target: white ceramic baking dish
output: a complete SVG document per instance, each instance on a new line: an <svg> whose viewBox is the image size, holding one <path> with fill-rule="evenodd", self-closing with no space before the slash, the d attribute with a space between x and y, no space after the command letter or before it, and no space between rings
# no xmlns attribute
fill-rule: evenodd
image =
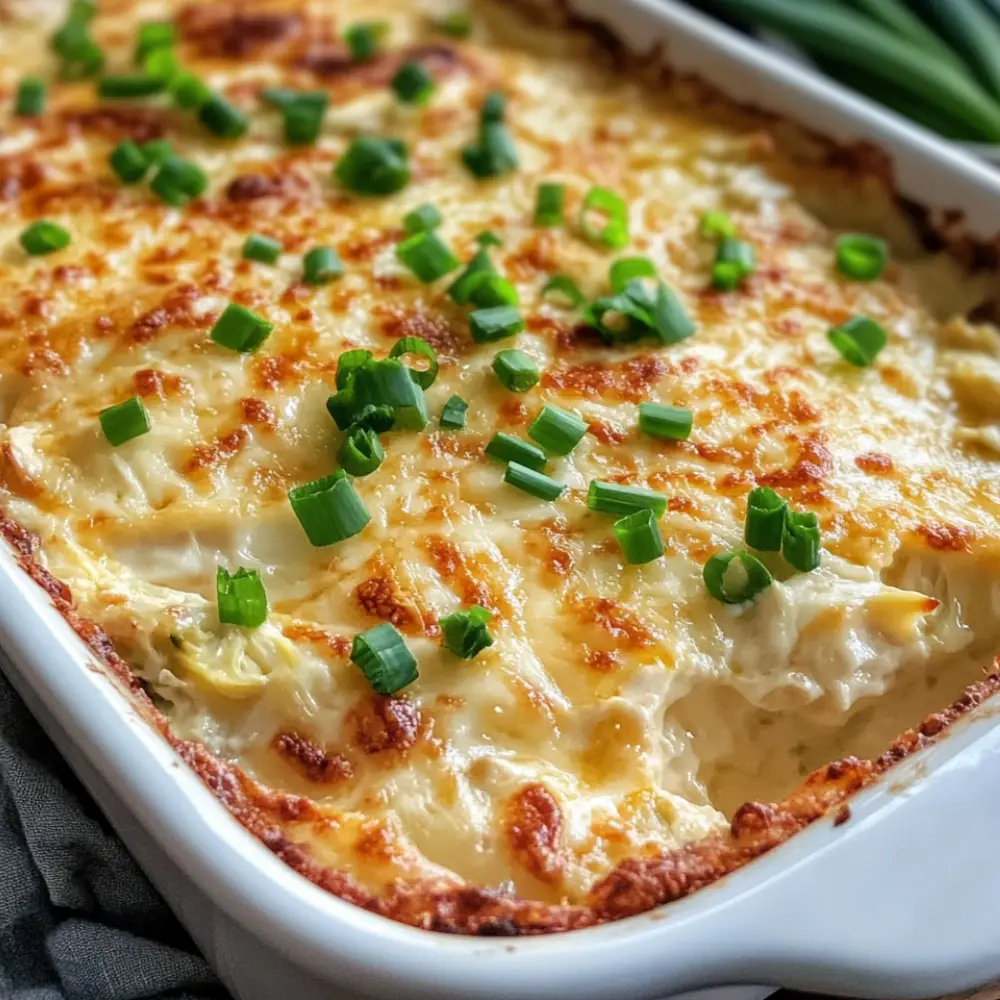
<svg viewBox="0 0 1000 1000"><path fill-rule="evenodd" d="M530 939L474 939L423 932L382 919L327 894L289 870L238 824L143 720L6 550L0 551L0 641L11 657L10 677L228 985L243 1000L393 997L477 1000L634 1000L723 987L727 1000L754 1000L776 985L878 997L927 996L975 986L1000 975L995 919L1000 890L1000 732L989 703L956 725L941 743L904 762L852 802L850 822L820 821L779 848L710 888L655 912L598 928ZM963 208L972 234L985 239L1000 230L1000 180L986 168L899 119L668 0L571 0L574 11L604 23L637 52L663 43L675 68L696 72L733 96L798 120L839 142L872 140L893 157L901 193L932 208Z"/></svg>

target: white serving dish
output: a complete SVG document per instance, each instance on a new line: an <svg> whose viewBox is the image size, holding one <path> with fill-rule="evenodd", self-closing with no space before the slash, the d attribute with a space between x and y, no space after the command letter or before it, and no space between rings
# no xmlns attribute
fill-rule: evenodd
<svg viewBox="0 0 1000 1000"><path fill-rule="evenodd" d="M1000 893L1000 733L990 704L957 724L945 740L896 767L885 780L854 798L846 825L824 819L741 871L686 899L642 916L569 934L520 939L452 937L415 930L369 914L318 889L288 869L238 824L135 711L5 548L0 553L0 642L12 657L11 679L227 984L243 1000L397 997L442 1000L640 1000L694 991L713 1000L755 1000L775 985L875 997L927 996L973 987L1000 976L994 917ZM804 122L838 142L872 140L893 157L901 193L933 208L964 208L971 234L985 239L1000 230L1000 180L982 165L895 116L668 0L570 0L574 11L605 23L638 52L664 42L674 67L696 72L733 96Z"/></svg>

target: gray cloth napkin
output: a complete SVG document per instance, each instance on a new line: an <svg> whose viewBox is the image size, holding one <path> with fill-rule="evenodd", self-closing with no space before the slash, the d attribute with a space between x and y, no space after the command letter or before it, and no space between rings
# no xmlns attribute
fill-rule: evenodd
<svg viewBox="0 0 1000 1000"><path fill-rule="evenodd" d="M0 672L0 1000L225 1000L228 996L171 913ZM0 670L6 665L0 652Z"/></svg>

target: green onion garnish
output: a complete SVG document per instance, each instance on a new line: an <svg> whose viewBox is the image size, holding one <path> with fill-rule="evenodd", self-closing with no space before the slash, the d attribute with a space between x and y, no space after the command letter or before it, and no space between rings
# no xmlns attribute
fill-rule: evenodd
<svg viewBox="0 0 1000 1000"><path fill-rule="evenodd" d="M653 332L663 345L668 345L677 343L693 335L696 329L694 324L677 295L671 288L662 281L658 283L655 298L651 301L650 311ZM634 286L630 281L626 294ZM639 282L639 289L643 287Z"/></svg>
<svg viewBox="0 0 1000 1000"><path fill-rule="evenodd" d="M321 130L330 95L323 91L296 94L283 108L284 120L284 135L287 142L292 145L308 145L316 142Z"/></svg>
<svg viewBox="0 0 1000 1000"><path fill-rule="evenodd" d="M519 160L512 136L503 121L486 121L481 127L478 142L465 148L462 154L463 161L471 172L479 179L499 176L517 169Z"/></svg>
<svg viewBox="0 0 1000 1000"><path fill-rule="evenodd" d="M674 440L687 440L691 433L693 418L691 410L656 403L644 402L639 404L639 430L656 438Z"/></svg>
<svg viewBox="0 0 1000 1000"><path fill-rule="evenodd" d="M524 392L530 390L540 380L540 372L531 358L520 350L510 349L501 351L495 356L492 367L498 379L507 389L517 392Z"/></svg>
<svg viewBox="0 0 1000 1000"><path fill-rule="evenodd" d="M525 322L518 309L508 306L502 306L477 310L469 314L470 329L473 340L477 343L492 342L507 338L524 330Z"/></svg>
<svg viewBox="0 0 1000 1000"><path fill-rule="evenodd" d="M430 284L459 267L460 263L450 249L437 235L434 231L422 231L408 237L396 246L396 256L422 283Z"/></svg>
<svg viewBox="0 0 1000 1000"><path fill-rule="evenodd" d="M126 139L115 147L109 156L108 161L110 166L124 184L131 184L139 181L143 178L150 167L150 163L146 156L131 139Z"/></svg>
<svg viewBox="0 0 1000 1000"><path fill-rule="evenodd" d="M240 568L232 575L220 565L217 570L217 593L218 615L220 622L246 627L256 627L266 622L268 609L266 593L258 571Z"/></svg>
<svg viewBox="0 0 1000 1000"><path fill-rule="evenodd" d="M496 270L489 256L486 251L482 250L474 255L464 270L448 288L447 293L454 302L459 305L467 305L471 299L471 295L480 279L483 275L496 274Z"/></svg>
<svg viewBox="0 0 1000 1000"><path fill-rule="evenodd" d="M637 295L631 295L626 293L598 298L589 306L588 317L603 336L606 342L625 342L635 340L653 331L653 319L650 308L653 303L642 284L636 281L634 289Z"/></svg>
<svg viewBox="0 0 1000 1000"><path fill-rule="evenodd" d="M242 137L249 128L249 121L243 113L219 95L214 95L201 105L198 112L198 117L202 124L218 137L226 139L234 139Z"/></svg>
<svg viewBox="0 0 1000 1000"><path fill-rule="evenodd" d="M471 285L470 300L473 305L481 309L503 306L516 306L519 302L519 297L516 289L511 282L499 275L484 273Z"/></svg>
<svg viewBox="0 0 1000 1000"><path fill-rule="evenodd" d="M631 281L649 278L655 279L657 275L655 267L649 259L644 257L627 257L615 261L610 268L610 282L613 292L617 294L624 292Z"/></svg>
<svg viewBox="0 0 1000 1000"><path fill-rule="evenodd" d="M471 20L466 13L456 12L445 17L437 22L435 26L437 30L452 37L463 38L468 36L472 30L472 25Z"/></svg>
<svg viewBox="0 0 1000 1000"><path fill-rule="evenodd" d="M19 84L15 101L14 111L16 115L24 117L38 116L44 111L47 91L45 83L37 78L24 78Z"/></svg>
<svg viewBox="0 0 1000 1000"><path fill-rule="evenodd" d="M208 178L204 171L195 164L171 155L162 164L150 183L150 188L163 202L176 206L181 206L204 193L208 185Z"/></svg>
<svg viewBox="0 0 1000 1000"><path fill-rule="evenodd" d="M328 247L316 247L307 252L303 258L303 281L310 285L320 285L329 283L343 276L344 272L344 266L335 249Z"/></svg>
<svg viewBox="0 0 1000 1000"><path fill-rule="evenodd" d="M879 353L884 349L888 342L888 334L876 321L864 316L855 316L840 326L831 328L828 332L828 338L847 362L858 367L865 367L871 365Z"/></svg>
<svg viewBox="0 0 1000 1000"><path fill-rule="evenodd" d="M395 423L395 418L393 407L388 405L379 405L365 404L360 410L352 414L353 423L348 429L364 427L370 429L379 435L392 429Z"/></svg>
<svg viewBox="0 0 1000 1000"><path fill-rule="evenodd" d="M242 254L243 258L274 265L278 261L283 249L282 244L274 239L254 233L247 236L242 247Z"/></svg>
<svg viewBox="0 0 1000 1000"><path fill-rule="evenodd" d="M354 389L358 401L362 404L392 407L395 429L422 430L428 422L424 392L412 377L408 368L395 358L388 358L380 361L371 361L356 370L353 381L344 391Z"/></svg>
<svg viewBox="0 0 1000 1000"><path fill-rule="evenodd" d="M412 379L423 389L429 388L436 379L439 369L439 365L436 353L432 346L423 338L416 336L409 336L398 340L389 353L389 358L403 358L407 355L416 355L427 360L427 368L409 367L409 372Z"/></svg>
<svg viewBox="0 0 1000 1000"><path fill-rule="evenodd" d="M408 164L406 147L398 141L364 136L353 140L334 169L335 178L345 187L357 193L369 195L381 195L394 193L404 188L410 178L410 168Z"/></svg>
<svg viewBox="0 0 1000 1000"><path fill-rule="evenodd" d="M173 155L173 151L172 144L167 140L150 140L144 143L139 146L140 151L150 165L159 165L165 162Z"/></svg>
<svg viewBox="0 0 1000 1000"><path fill-rule="evenodd" d="M350 657L351 661L360 668L376 693L383 695L392 695L414 682L418 676L417 661L407 647L401 634L389 622L385 622L354 637Z"/></svg>
<svg viewBox="0 0 1000 1000"><path fill-rule="evenodd" d="M586 305L586 298L572 279L563 274L556 274L551 277L542 288L540 294L544 297L553 293L562 294L574 307L580 307Z"/></svg>
<svg viewBox="0 0 1000 1000"><path fill-rule="evenodd" d="M803 572L810 572L820 565L821 540L817 516L811 512L802 512L788 511L781 540L781 550L785 561L795 568Z"/></svg>
<svg viewBox="0 0 1000 1000"><path fill-rule="evenodd" d="M498 247L503 245L503 241L495 232L488 230L483 230L474 237L474 241L483 249L487 249L494 246Z"/></svg>
<svg viewBox="0 0 1000 1000"><path fill-rule="evenodd" d="M340 465L348 474L358 477L363 477L373 472L381 465L385 454L377 433L369 427L354 426L348 433L339 447L337 458Z"/></svg>
<svg viewBox="0 0 1000 1000"><path fill-rule="evenodd" d="M628 562L635 565L648 563L663 556L665 552L664 543L655 516L650 509L641 509L620 519L614 523L614 534Z"/></svg>
<svg viewBox="0 0 1000 1000"><path fill-rule="evenodd" d="M780 551L782 543L782 537L788 511L787 502L770 488L758 487L751 491L748 497L744 531L744 540L748 546L759 551Z"/></svg>
<svg viewBox="0 0 1000 1000"><path fill-rule="evenodd" d="M344 471L340 470L332 474L288 491L292 508L313 547L321 547L341 541L358 534L370 521L370 514L354 490Z"/></svg>
<svg viewBox="0 0 1000 1000"><path fill-rule="evenodd" d="M480 652L494 643L486 627L493 617L490 611L479 605L473 605L469 609L456 612L440 619L438 623L442 631L443 644L449 651L463 659L472 659Z"/></svg>
<svg viewBox="0 0 1000 1000"><path fill-rule="evenodd" d="M712 597L726 604L741 604L752 599L772 585L773 579L769 571L756 557L745 551L740 550L735 552L719 553L712 556L705 565L703 572L703 579L708 590Z"/></svg>
<svg viewBox="0 0 1000 1000"><path fill-rule="evenodd" d="M134 75L117 75L103 77L98 84L98 97L108 99L127 99L148 96L160 93L166 88L166 82L161 78L143 74Z"/></svg>
<svg viewBox="0 0 1000 1000"><path fill-rule="evenodd" d="M504 121L506 114L507 99L505 95L502 91L495 90L488 93L481 107L480 116L482 123L495 122L500 122Z"/></svg>
<svg viewBox="0 0 1000 1000"><path fill-rule="evenodd" d="M71 237L69 232L59 225L47 220L38 220L25 229L19 237L19 242L26 253L33 256L44 255L66 248L71 243Z"/></svg>
<svg viewBox="0 0 1000 1000"><path fill-rule="evenodd" d="M335 384L338 389L345 389L353 376L359 368L366 366L374 358L370 350L358 348L345 351L338 357L335 378Z"/></svg>
<svg viewBox="0 0 1000 1000"><path fill-rule="evenodd" d="M371 60L381 51L382 43L388 32L388 25L384 22L361 22L356 24L349 26L345 33L344 38L353 59L359 62L366 62Z"/></svg>
<svg viewBox="0 0 1000 1000"><path fill-rule="evenodd" d="M88 0L73 0L67 19L53 36L51 42L53 50L64 60L60 75L65 79L75 79L90 76L100 71L104 63L104 55L99 46L89 36L89 24L96 12L96 5Z"/></svg>
<svg viewBox="0 0 1000 1000"><path fill-rule="evenodd" d="M875 236L864 234L844 234L838 237L836 244L836 262L838 270L846 276L858 281L871 281L877 279L883 272L888 261L888 245L885 240Z"/></svg>
<svg viewBox="0 0 1000 1000"><path fill-rule="evenodd" d="M149 432L151 426L148 413L141 400L135 397L129 399L101 410L99 414L99 420L105 436L111 445L116 447L130 440Z"/></svg>
<svg viewBox="0 0 1000 1000"><path fill-rule="evenodd" d="M565 185L557 183L543 183L538 188L534 219L535 225L543 227L551 227L563 225L564 220L565 206Z"/></svg>
<svg viewBox="0 0 1000 1000"><path fill-rule="evenodd" d="M544 468L547 460L545 454L538 448L513 436L503 432L496 432L485 448L485 455L504 463L514 462L533 470L540 471Z"/></svg>
<svg viewBox="0 0 1000 1000"><path fill-rule="evenodd" d="M168 48L175 44L177 32L173 24L165 21L150 21L140 24L134 56L134 60L137 65L142 65L147 57L155 50L162 48Z"/></svg>
<svg viewBox="0 0 1000 1000"><path fill-rule="evenodd" d="M397 96L402 102L417 105L424 105L429 101L435 89L435 80L420 62L411 61L403 64L393 77L390 84Z"/></svg>
<svg viewBox="0 0 1000 1000"><path fill-rule="evenodd" d="M212 340L219 345L241 353L248 353L257 349L267 338L273 329L274 324L263 319L241 305L229 303L213 327L210 334Z"/></svg>
<svg viewBox="0 0 1000 1000"><path fill-rule="evenodd" d="M623 485L616 483L597 480L592 480L589 485L586 503L589 509L625 516L639 510L647 509L652 511L658 520L666 511L667 497L663 494L647 488Z"/></svg>
<svg viewBox="0 0 1000 1000"><path fill-rule="evenodd" d="M163 47L152 50L144 59L142 65L146 75L162 80L165 90L181 70L179 60L173 49L168 47Z"/></svg>
<svg viewBox="0 0 1000 1000"><path fill-rule="evenodd" d="M614 192L605 187L595 186L589 191L582 204L579 216L579 226L584 236L589 240L611 249L621 249L629 244L628 208L624 200ZM600 223L592 222L595 215L601 219Z"/></svg>
<svg viewBox="0 0 1000 1000"><path fill-rule="evenodd" d="M454 395L445 403L440 419L440 427L448 429L460 429L465 427L468 404L460 396Z"/></svg>
<svg viewBox="0 0 1000 1000"><path fill-rule="evenodd" d="M426 231L431 231L439 227L443 220L440 212L433 204L423 204L406 214L403 219L403 229L408 234L415 234Z"/></svg>
<svg viewBox="0 0 1000 1000"><path fill-rule="evenodd" d="M548 453L563 456L572 452L586 434L588 427L587 423L575 414L547 403L529 427L527 433L535 441Z"/></svg>
<svg viewBox="0 0 1000 1000"><path fill-rule="evenodd" d="M205 83L191 73L184 72L177 75L171 80L170 87L171 96L175 104L182 109L191 109L200 107L212 98L212 92Z"/></svg>
<svg viewBox="0 0 1000 1000"><path fill-rule="evenodd" d="M712 272L712 284L714 288L727 291L736 290L756 269L756 255L753 245L733 238L724 238L719 246Z"/></svg>
<svg viewBox="0 0 1000 1000"><path fill-rule="evenodd" d="M507 466L504 477L504 482L521 490L539 499L547 501L554 501L565 491L566 486L543 474L516 462L510 462Z"/></svg>
<svg viewBox="0 0 1000 1000"><path fill-rule="evenodd" d="M704 213L700 219L699 228L701 234L715 239L720 242L727 238L734 238L736 234L736 228L728 214L717 210L709 210Z"/></svg>

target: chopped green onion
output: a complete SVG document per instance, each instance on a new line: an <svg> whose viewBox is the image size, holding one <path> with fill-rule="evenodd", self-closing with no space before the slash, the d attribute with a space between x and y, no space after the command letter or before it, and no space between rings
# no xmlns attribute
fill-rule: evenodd
<svg viewBox="0 0 1000 1000"><path fill-rule="evenodd" d="M865 316L855 316L840 326L831 328L828 332L828 338L847 362L858 367L865 367L871 365L879 353L884 349L888 342L888 336L885 330L875 321Z"/></svg>
<svg viewBox="0 0 1000 1000"><path fill-rule="evenodd" d="M98 84L98 94L99 98L116 99L127 99L153 95L162 92L166 86L164 79L142 74L144 75L119 75L103 77Z"/></svg>
<svg viewBox="0 0 1000 1000"><path fill-rule="evenodd" d="M287 142L292 145L306 145L315 143L319 136L330 96L325 92L319 91L296 95L294 99L283 108L284 118L284 135Z"/></svg>
<svg viewBox="0 0 1000 1000"><path fill-rule="evenodd" d="M597 480L591 480L586 501L588 509L621 515L627 515L639 510L647 509L652 511L658 520L666 511L667 497L663 494L650 489Z"/></svg>
<svg viewBox="0 0 1000 1000"><path fill-rule="evenodd" d="M405 187L411 177L405 145L393 140L362 136L354 139L334 169L335 178L345 187L357 193L371 195L381 195L394 193Z"/></svg>
<svg viewBox="0 0 1000 1000"><path fill-rule="evenodd" d="M647 278L657 278L657 273L655 267L649 259L644 257L629 257L617 260L610 266L610 282L613 292L617 294L624 292L631 281Z"/></svg>
<svg viewBox="0 0 1000 1000"><path fill-rule="evenodd" d="M490 611L479 605L473 605L467 610L459 611L440 619L438 623L442 631L443 644L449 651L463 659L472 659L480 652L494 643L486 627L493 617Z"/></svg>
<svg viewBox="0 0 1000 1000"><path fill-rule="evenodd" d="M139 398L133 397L99 411L99 420L105 436L110 444L117 447L130 440L143 435L151 429L148 412Z"/></svg>
<svg viewBox="0 0 1000 1000"><path fill-rule="evenodd" d="M342 469L332 474L288 491L292 508L313 547L321 547L347 539L359 533L369 522L371 517Z"/></svg>
<svg viewBox="0 0 1000 1000"><path fill-rule="evenodd" d="M273 329L274 324L255 314L241 305L229 303L213 327L210 334L212 340L219 345L241 353L248 353L257 349L267 338Z"/></svg>
<svg viewBox="0 0 1000 1000"><path fill-rule="evenodd" d="M543 183L538 188L534 219L536 226L548 227L559 226L564 223L565 203L565 185L557 183Z"/></svg>
<svg viewBox="0 0 1000 1000"><path fill-rule="evenodd" d="M866 234L844 234L838 237L836 244L836 262L838 270L847 277L860 281L871 281L877 279L883 272L888 261L888 245L885 240L875 236Z"/></svg>
<svg viewBox="0 0 1000 1000"><path fill-rule="evenodd" d="M358 369L367 365L374 358L370 350L358 348L360 349L352 349L342 353L338 358L335 379L335 384L338 389L346 388L351 379Z"/></svg>
<svg viewBox="0 0 1000 1000"><path fill-rule="evenodd" d="M469 303L474 288L483 274L496 274L496 270L489 256L486 251L482 250L474 255L467 265L465 269L447 289L447 293L457 305L465 305Z"/></svg>
<svg viewBox="0 0 1000 1000"><path fill-rule="evenodd" d="M712 556L705 565L703 572L703 580L711 596L725 604L741 604L752 599L772 585L773 579L769 571L756 557L745 551L740 550L735 552L719 553Z"/></svg>
<svg viewBox="0 0 1000 1000"><path fill-rule="evenodd" d="M438 21L435 26L438 31L453 37L464 38L471 34L472 28L471 20L467 13L460 12L456 12L445 17Z"/></svg>
<svg viewBox="0 0 1000 1000"><path fill-rule="evenodd" d="M421 430L427 425L427 413L424 392L412 377L408 368L395 358L389 358L379 361L371 361L355 370L353 386L359 403L393 407L394 427L398 429Z"/></svg>
<svg viewBox="0 0 1000 1000"><path fill-rule="evenodd" d="M350 427L364 427L369 428L377 434L383 433L392 429L395 423L395 418L393 407L388 405L378 405L366 404L360 410L353 414L353 423Z"/></svg>
<svg viewBox="0 0 1000 1000"><path fill-rule="evenodd" d="M651 305L650 313L652 320L653 331L663 345L668 345L677 343L693 335L696 328L676 293L662 281L657 284L656 296ZM636 292L627 292L635 298ZM629 288L634 286L630 281ZM639 289L643 287L640 282Z"/></svg>
<svg viewBox="0 0 1000 1000"><path fill-rule="evenodd" d="M728 214L717 210L708 210L700 218L699 229L702 235L708 236L720 241L729 238L736 238L736 228Z"/></svg>
<svg viewBox="0 0 1000 1000"><path fill-rule="evenodd" d="M516 308L505 306L496 307L476 310L469 315L470 329L473 340L477 343L492 342L512 336L524 329L525 323L523 318Z"/></svg>
<svg viewBox="0 0 1000 1000"><path fill-rule="evenodd" d="M551 277L541 289L541 295L544 297L553 293L562 294L574 307L580 307L586 305L586 298L572 279L563 274L556 274Z"/></svg>
<svg viewBox="0 0 1000 1000"><path fill-rule="evenodd" d="M259 95L260 99L277 109L283 111L297 100L300 96L298 92L289 88L275 87L267 87L260 91Z"/></svg>
<svg viewBox="0 0 1000 1000"><path fill-rule="evenodd" d="M629 244L628 209L624 199L606 187L595 186L589 191L582 204L579 216L580 229L587 239L611 249L621 249ZM592 223L592 215L599 215L604 225Z"/></svg>
<svg viewBox="0 0 1000 1000"><path fill-rule="evenodd" d="M488 308L502 306L516 306L519 302L519 297L516 289L511 282L501 276L493 274L484 274L471 286L470 301L478 308Z"/></svg>
<svg viewBox="0 0 1000 1000"><path fill-rule="evenodd" d="M485 455L504 463L514 462L536 471L541 471L545 466L547 460L545 454L538 448L513 436L503 432L496 432L485 448Z"/></svg>
<svg viewBox="0 0 1000 1000"><path fill-rule="evenodd" d="M274 239L254 233L247 236L242 247L242 258L253 260L272 265L277 263L283 249L282 244Z"/></svg>
<svg viewBox="0 0 1000 1000"><path fill-rule="evenodd" d="M254 627L262 625L266 621L268 608L266 593L258 571L239 568L236 573L231 575L226 569L220 566L217 570L217 595L218 615L220 622L246 627Z"/></svg>
<svg viewBox="0 0 1000 1000"><path fill-rule="evenodd" d="M134 57L136 65L142 65L146 57L155 50L174 45L177 33L175 27L172 23L164 21L151 21L140 24Z"/></svg>
<svg viewBox="0 0 1000 1000"><path fill-rule="evenodd" d="M572 452L585 435L588 429L587 423L575 414L547 403L529 427L527 434L534 440L548 453L564 456Z"/></svg>
<svg viewBox="0 0 1000 1000"><path fill-rule="evenodd" d="M420 62L411 61L403 64L393 77L390 84L397 96L402 102L418 105L426 104L430 99L435 89L435 80Z"/></svg>
<svg viewBox="0 0 1000 1000"><path fill-rule="evenodd" d="M371 61L381 50L383 41L388 32L388 25L384 22L362 22L350 26L345 33L344 38L353 59L358 62L364 62Z"/></svg>
<svg viewBox="0 0 1000 1000"><path fill-rule="evenodd" d="M163 202L176 206L183 206L190 200L203 194L207 188L208 182L207 176L201 168L190 162L171 155L162 164L150 183L150 188Z"/></svg>
<svg viewBox="0 0 1000 1000"><path fill-rule="evenodd" d="M459 395L454 395L445 403L440 419L440 427L448 429L460 429L465 427L468 404Z"/></svg>
<svg viewBox="0 0 1000 1000"><path fill-rule="evenodd" d="M656 438L675 440L687 440L691 433L693 418L691 410L656 403L644 402L639 404L639 430Z"/></svg>
<svg viewBox="0 0 1000 1000"><path fill-rule="evenodd" d="M126 139L114 148L108 159L109 165L124 184L131 184L140 181L145 175L149 169L150 163L146 156L131 139Z"/></svg>
<svg viewBox="0 0 1000 1000"><path fill-rule="evenodd" d="M338 462L348 474L358 477L363 477L373 472L381 465L385 454L377 433L369 427L359 427L355 426L348 433L342 442L338 451Z"/></svg>
<svg viewBox="0 0 1000 1000"><path fill-rule="evenodd" d="M437 235L434 231L422 231L408 237L396 246L396 256L422 283L430 284L459 267L460 263L450 249Z"/></svg>
<svg viewBox="0 0 1000 1000"><path fill-rule="evenodd" d="M520 350L508 349L500 352L495 356L492 367L498 379L507 389L517 392L524 392L529 390L539 382L540 372L531 358Z"/></svg>
<svg viewBox="0 0 1000 1000"><path fill-rule="evenodd" d="M171 143L167 140L149 140L139 146L140 151L150 165L159 165L163 163L173 155L173 149Z"/></svg>
<svg viewBox="0 0 1000 1000"><path fill-rule="evenodd" d="M415 234L436 229L440 226L443 220L440 212L433 204L423 204L406 214L403 219L403 227L405 232L409 234Z"/></svg>
<svg viewBox="0 0 1000 1000"><path fill-rule="evenodd" d="M400 358L406 355L415 355L427 359L429 365L424 369L409 367L409 372L414 381L423 389L429 388L437 377L439 365L436 353L431 345L421 337L415 336L409 336L398 340L389 353L389 358Z"/></svg>
<svg viewBox="0 0 1000 1000"><path fill-rule="evenodd" d="M495 233L489 230L483 230L474 237L474 241L483 249L487 249L492 246L503 246L503 240Z"/></svg>
<svg viewBox="0 0 1000 1000"><path fill-rule="evenodd" d="M165 90L181 70L179 60L173 49L168 46L152 50L145 58L142 64L146 75L162 80Z"/></svg>
<svg viewBox="0 0 1000 1000"><path fill-rule="evenodd" d="M506 108L507 100L505 94L497 89L489 93L484 100L481 110L480 115L482 123L495 123L504 121L506 114Z"/></svg>
<svg viewBox="0 0 1000 1000"><path fill-rule="evenodd" d="M383 695L392 695L414 682L418 676L417 661L407 647L402 636L390 623L385 622L354 637L350 657L351 661L360 668L376 693Z"/></svg>
<svg viewBox="0 0 1000 1000"><path fill-rule="evenodd" d="M96 5L88 0L74 0L66 20L53 36L51 42L53 50L64 60L60 75L65 79L72 79L90 76L100 71L104 63L104 54L98 45L89 37L89 23L96 12Z"/></svg>
<svg viewBox="0 0 1000 1000"><path fill-rule="evenodd" d="M173 78L170 84L170 90L173 101L179 107L183 109L199 108L212 98L212 92L205 83L191 73L183 72Z"/></svg>
<svg viewBox="0 0 1000 1000"><path fill-rule="evenodd" d="M234 139L242 137L249 128L249 121L245 115L221 96L214 95L201 105L198 112L198 117L202 124L218 137L226 139Z"/></svg>
<svg viewBox="0 0 1000 1000"><path fill-rule="evenodd" d="M756 269L756 252L751 244L732 238L724 238L719 246L712 272L712 284L715 289L730 291L739 287L747 277L753 274Z"/></svg>
<svg viewBox="0 0 1000 1000"><path fill-rule="evenodd" d="M521 490L539 499L547 501L553 501L563 494L566 488L564 484L559 483L550 477L516 462L510 462L507 466L504 477L504 482Z"/></svg>
<svg viewBox="0 0 1000 1000"><path fill-rule="evenodd" d="M303 258L303 281L310 285L320 285L329 283L343 276L344 272L344 266L336 250L330 247L316 247L307 252Z"/></svg>
<svg viewBox="0 0 1000 1000"><path fill-rule="evenodd" d="M641 509L618 520L614 525L614 534L628 562L634 565L644 564L655 560L663 556L665 552L664 543L655 516L650 509Z"/></svg>
<svg viewBox="0 0 1000 1000"><path fill-rule="evenodd" d="M38 116L44 111L46 100L46 84L38 78L24 78L19 84L16 97L14 111L16 115L24 117Z"/></svg>
<svg viewBox="0 0 1000 1000"><path fill-rule="evenodd" d="M471 172L480 179L499 176L517 169L520 162L510 133L503 121L486 121L481 127L478 142L465 148L462 154L463 161Z"/></svg>
<svg viewBox="0 0 1000 1000"><path fill-rule="evenodd" d="M25 252L32 256L45 255L66 248L71 242L70 232L57 224L47 220L38 220L23 231L20 236L19 241Z"/></svg>
<svg viewBox="0 0 1000 1000"><path fill-rule="evenodd" d="M640 296L624 294L598 298L590 305L588 316L607 342L619 342L636 340L653 330L653 320L649 308L650 302L645 289L640 283L635 283Z"/></svg>
<svg viewBox="0 0 1000 1000"><path fill-rule="evenodd" d="M770 488L756 487L748 495L744 532L744 540L748 546L759 551L780 551L782 543L782 538L788 510L787 502Z"/></svg>
<svg viewBox="0 0 1000 1000"><path fill-rule="evenodd" d="M103 50L90 37L85 37L74 51L71 57L66 58L61 67L59 77L63 80L72 80L88 78L100 73L104 66L105 58Z"/></svg>
<svg viewBox="0 0 1000 1000"><path fill-rule="evenodd" d="M782 556L791 566L803 572L810 572L820 565L821 540L817 516L811 512L801 512L789 511L785 520L781 543Z"/></svg>

